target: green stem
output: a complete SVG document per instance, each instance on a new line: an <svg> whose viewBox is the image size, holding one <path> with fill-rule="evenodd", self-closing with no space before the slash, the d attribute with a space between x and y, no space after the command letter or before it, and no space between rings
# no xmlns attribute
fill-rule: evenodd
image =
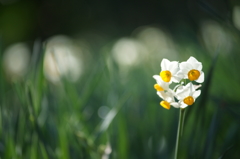
<svg viewBox="0 0 240 159"><path fill-rule="evenodd" d="M180 108L179 120L178 127L177 135L176 144L175 155L174 159L178 159L179 158L178 154L179 156L179 147L182 135L183 128L184 122L185 113L185 109Z"/></svg>

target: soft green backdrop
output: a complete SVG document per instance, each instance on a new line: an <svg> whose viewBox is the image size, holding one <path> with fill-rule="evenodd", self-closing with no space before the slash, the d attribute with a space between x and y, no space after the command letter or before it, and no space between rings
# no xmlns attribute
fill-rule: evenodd
<svg viewBox="0 0 240 159"><path fill-rule="evenodd" d="M146 2L130 2L125 5L119 2L114 3L106 1L102 4L81 1L68 3L64 1L60 2L50 1L50 2L20 1L2 1L0 8L0 98L0 158L5 159L90 159L101 158L126 159L173 158L174 154L179 110L172 107L169 111L159 105L160 100L153 87L155 80L151 77L160 72L160 63L163 58L178 61L184 61L193 56L202 62L205 75L205 81L201 86L202 93L194 105L187 108L182 142L180 146L180 158L207 159L218 158L235 159L239 158L240 125L240 80L239 67L240 55L238 22L218 11L229 11L234 16L240 16L239 10L234 2L230 3L230 9L223 4L196 3L196 12L188 8L190 13L183 12L186 5L195 6L190 2L185 5L173 6L169 3L160 1ZM162 8L162 4L169 9L158 11L158 7ZM151 8L148 10L143 9L145 5ZM206 13L200 16L202 12Z"/></svg>

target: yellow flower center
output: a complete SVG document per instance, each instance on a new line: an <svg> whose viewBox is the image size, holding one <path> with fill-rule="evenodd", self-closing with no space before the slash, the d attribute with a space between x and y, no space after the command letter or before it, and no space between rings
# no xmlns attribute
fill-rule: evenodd
<svg viewBox="0 0 240 159"><path fill-rule="evenodd" d="M166 71L168 70L164 71L161 71L160 74L161 77L164 82L169 82L170 81L172 76L170 71Z"/></svg>
<svg viewBox="0 0 240 159"><path fill-rule="evenodd" d="M197 70L193 69L188 72L188 77L190 81L193 81L198 79L200 75L200 72Z"/></svg>
<svg viewBox="0 0 240 159"><path fill-rule="evenodd" d="M166 101L162 101L161 100L160 105L166 109L170 109L170 103Z"/></svg>
<svg viewBox="0 0 240 159"><path fill-rule="evenodd" d="M194 102L194 100L192 96L190 96L186 97L183 101L184 103L188 105L192 105Z"/></svg>
<svg viewBox="0 0 240 159"><path fill-rule="evenodd" d="M154 88L158 91L164 91L164 90L160 85L156 84L155 83Z"/></svg>

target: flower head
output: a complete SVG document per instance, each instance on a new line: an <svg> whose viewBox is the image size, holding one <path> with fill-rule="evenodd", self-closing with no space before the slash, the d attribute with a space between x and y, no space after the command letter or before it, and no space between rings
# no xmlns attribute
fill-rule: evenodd
<svg viewBox="0 0 240 159"><path fill-rule="evenodd" d="M154 75L153 77L156 81L156 85L155 83L154 87L157 91L158 96L164 100L160 102L161 106L169 110L171 106L172 106L176 108L180 108L184 109L188 106L193 105L196 99L201 93L201 91L196 89L201 88L201 84L195 85L193 85L192 81L197 81L195 82L202 83L204 80L204 74L202 71L202 63L198 61L193 57L190 57L188 60L179 64L176 60L171 62L167 59L163 59L161 63L161 70L160 75ZM169 86L171 86L174 81L173 89ZM182 80L185 79L189 79L189 81L187 80Z"/></svg>
<svg viewBox="0 0 240 159"><path fill-rule="evenodd" d="M179 100L180 108L186 108L188 106L193 104L198 96L202 93L200 92L202 91L194 89L196 88L191 82L189 83L185 86L179 87L176 92L176 94L175 94L178 100Z"/></svg>
<svg viewBox="0 0 240 159"><path fill-rule="evenodd" d="M179 82L180 80L181 79L177 76L177 72L179 71L178 63L179 62L175 61L170 62L169 60L165 59L163 59L161 63L161 69L162 71L160 72L160 76L164 82L168 82L170 83L175 82Z"/></svg>
<svg viewBox="0 0 240 159"><path fill-rule="evenodd" d="M169 89L169 90L168 92L160 91L156 93L160 96L158 97L160 97L164 100L160 102L160 105L165 108L168 109L170 109L171 105L176 108L179 108L179 103L175 101L174 97L174 93L173 91Z"/></svg>
<svg viewBox="0 0 240 159"><path fill-rule="evenodd" d="M191 81L195 81L199 83L202 83L204 80L204 72L202 72L202 63L198 61L193 57L192 56L185 62L180 63L180 70L178 74L183 76L184 79L189 79Z"/></svg>

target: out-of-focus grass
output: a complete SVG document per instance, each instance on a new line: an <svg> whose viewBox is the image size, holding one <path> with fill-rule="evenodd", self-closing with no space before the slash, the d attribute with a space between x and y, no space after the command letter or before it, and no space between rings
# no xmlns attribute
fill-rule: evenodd
<svg viewBox="0 0 240 159"><path fill-rule="evenodd" d="M159 106L160 99L153 88L154 80L151 76L160 72L159 64L164 57L156 59L160 55L149 54L137 65L123 67L113 60L111 55L112 41L103 48L93 48L101 51L93 53L90 61L85 72L75 84L63 78L60 83L54 84L45 79L43 66L44 52L44 44L37 53L38 62L33 63L29 72L23 79L13 82L8 80L3 69L1 69L0 84L1 89L0 104L0 157L5 159L12 158L51 159L84 158L102 158L103 156L111 158L129 158L133 159L146 158L172 158L174 152L178 119L178 109L166 110ZM234 50L230 55L219 54L215 64L213 58L201 47L186 41L186 44L178 48L179 53L170 60L184 61L192 55L202 62L206 78L201 89L202 94L195 104L187 109L183 135L183 141L180 147L181 158L219 158L237 158L240 138L239 131L239 104L239 76L238 72L239 46L235 46ZM102 107L106 110L103 116L98 114ZM2 66L2 56L0 56L0 63ZM189 44L188 50L184 49Z"/></svg>

